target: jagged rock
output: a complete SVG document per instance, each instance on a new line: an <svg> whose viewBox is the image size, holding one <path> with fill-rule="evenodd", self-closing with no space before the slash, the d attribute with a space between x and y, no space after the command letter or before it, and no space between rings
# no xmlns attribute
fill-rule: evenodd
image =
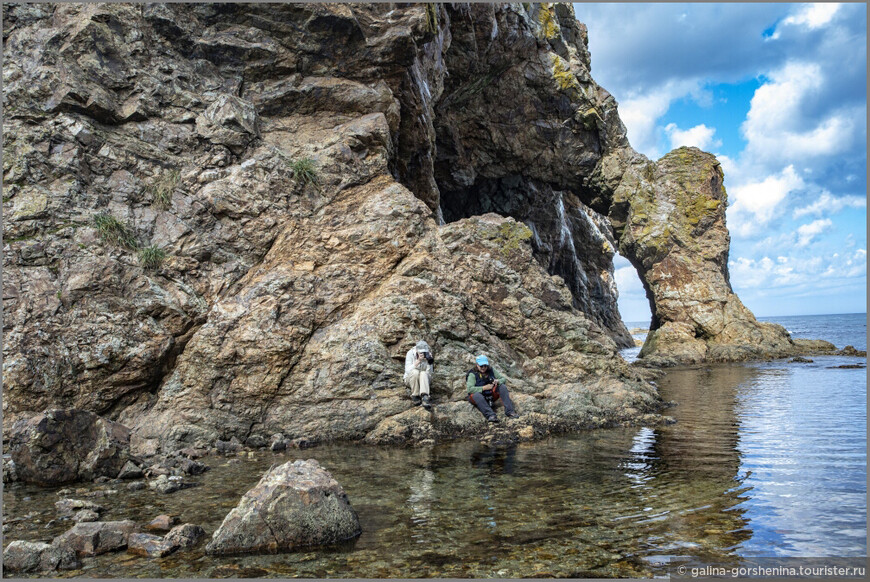
<svg viewBox="0 0 870 582"><path fill-rule="evenodd" d="M79 523L69 530L54 539L51 545L57 548L68 548L73 550L78 557L97 555L122 549L127 546L129 535L137 530L136 522L128 520L120 521Z"/></svg>
<svg viewBox="0 0 870 582"><path fill-rule="evenodd" d="M401 378L401 353L424 335L439 353L438 397L443 404L463 401L460 377L475 353L488 352L554 427L586 426L593 416L612 422L637 421L656 407L655 391L638 371L621 364L615 347L633 345L617 309L612 259L617 248L632 261L647 285L655 316L641 359L654 365L792 355L800 351L781 327L758 323L728 284L724 178L715 157L682 148L653 163L631 149L613 97L591 79L587 32L568 4L306 4L150 5L57 3L38 8L9 3L4 10L4 326L4 437L11 422L51 407L72 407L109 414L135 429L129 444L139 458L191 447L235 451L243 439L281 431L288 443L367 438L378 425L410 409ZM547 402L553 382L567 383L580 402L564 407ZM624 399L594 397L611 379L624 387ZM138 250L157 246L164 259L141 262ZM443 438L449 428L413 428ZM566 370L557 377L547 368L557 364Z"/></svg>
<svg viewBox="0 0 870 582"><path fill-rule="evenodd" d="M259 137L259 120L257 112L253 104L234 95L222 94L201 114L196 119L197 132L215 144L225 145L238 152L243 151L254 139Z"/></svg>
<svg viewBox="0 0 870 582"><path fill-rule="evenodd" d="M813 360L799 356L798 356L789 360L790 363L813 363Z"/></svg>
<svg viewBox="0 0 870 582"><path fill-rule="evenodd" d="M195 546L200 540L204 538L206 534L202 527L192 524L187 523L173 527L164 537L165 540L176 545L181 549L184 549Z"/></svg>
<svg viewBox="0 0 870 582"><path fill-rule="evenodd" d="M16 464L16 472L23 481L44 485L53 485L104 476L115 477L128 460L130 431L127 427L87 411L71 409L67 410L50 410L24 421L20 421L13 426L10 447L11 455Z"/></svg>
<svg viewBox="0 0 870 582"><path fill-rule="evenodd" d="M163 557L172 553L177 550L179 546L171 541L159 536L145 533L131 533L128 540L127 553L149 557Z"/></svg>
<svg viewBox="0 0 870 582"><path fill-rule="evenodd" d="M860 357L866 357L867 354L865 350L858 350L851 345L848 345L839 351L837 355L845 356Z"/></svg>
<svg viewBox="0 0 870 582"><path fill-rule="evenodd" d="M512 393L525 394L536 411L549 416L550 426L583 427L591 415L622 416L631 409L651 412L658 406L655 391L615 355L616 346L606 333L572 309L572 297L566 288L542 270L522 236L527 229L513 220L494 215L467 219L438 228L415 198L392 191L350 191L336 210L325 209L314 225L297 224L294 239L279 239L266 259L262 279L254 279L227 311L231 318L216 318L204 327L178 365L173 381L181 390L167 393L141 422L141 434L179 443L200 439L226 438L232 430L247 431L252 415L247 418L206 407L213 399L245 400L265 431L278 430L295 439L316 434L321 439L366 437L380 422L412 408L401 379L405 348L425 333L439 363L432 394L465 405L464 377L476 353L484 350L509 377ZM340 219L352 241L354 231L373 232L381 214L390 212L393 231L380 230L384 242L417 240L403 258L382 250L382 243L368 234L365 246L341 245L322 257L329 263L322 268L337 275L323 282L316 298L301 283L307 272L283 267L290 261L301 262L324 234L321 224ZM224 351L223 345L237 345L235 338L260 337L274 315L273 300L288 306L283 311L296 325L271 328L266 337L276 345L268 363L261 355L255 362ZM618 374L624 400L596 403L595 391L610 374ZM346 307L346 317L318 324L320 333L308 339L300 325L305 317L334 316L340 304ZM573 408L547 396L573 393L582 399ZM433 434L449 437L458 427L448 422L432 428ZM359 277L344 278L341 273L355 273L360 260L369 265L360 276L369 283L362 288ZM295 361L291 374L279 378L262 372L285 368ZM214 377L202 373L201 361L211 361ZM320 408L306 403L328 400L334 405ZM308 385L302 393L290 387ZM250 299L268 294L265 302ZM286 289L276 298L274 287ZM359 330L372 330L362 338Z"/></svg>
<svg viewBox="0 0 870 582"><path fill-rule="evenodd" d="M360 522L343 489L328 472L314 460L288 462L269 470L255 487L245 493L238 506L228 514L206 548L208 554L273 553L279 550L294 550L298 548L330 544L356 537L361 533Z"/></svg>
<svg viewBox="0 0 870 582"><path fill-rule="evenodd" d="M780 357L794 353L794 345L785 329L777 325L759 322L732 291L727 270L729 236L725 223L726 196L723 171L716 158L695 148L681 147L653 163L641 157L622 157L618 154L611 155L621 177L614 191L609 216L619 242L620 253L628 257L645 284L653 312L651 328L639 357L649 365L663 366L711 361L733 361L764 357Z"/></svg>
<svg viewBox="0 0 870 582"><path fill-rule="evenodd" d="M57 570L66 570L79 568L80 564L74 551L68 548L59 548L43 542L12 541L5 549L3 553L3 569L10 572L47 572Z"/></svg>

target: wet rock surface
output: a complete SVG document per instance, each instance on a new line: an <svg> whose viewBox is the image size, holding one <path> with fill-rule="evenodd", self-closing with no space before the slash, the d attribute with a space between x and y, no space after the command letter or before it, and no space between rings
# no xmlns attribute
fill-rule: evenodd
<svg viewBox="0 0 870 582"><path fill-rule="evenodd" d="M335 543L354 538L361 533L359 520L344 491L334 478L314 460L289 462L269 470L255 487L245 493L238 506L229 513L206 547L206 551L211 554L266 553Z"/></svg>
<svg viewBox="0 0 870 582"><path fill-rule="evenodd" d="M74 551L78 557L92 556L122 549L128 545L128 536L138 528L137 524L130 520L119 521L79 523L63 534L53 540L52 545L57 548L68 548Z"/></svg>
<svg viewBox="0 0 870 582"><path fill-rule="evenodd" d="M56 570L67 570L79 568L80 563L74 550L66 547L58 547L42 542L11 541L3 551L3 569L12 572L50 572Z"/></svg>
<svg viewBox="0 0 870 582"><path fill-rule="evenodd" d="M163 557L177 550L178 546L160 536L144 533L133 533L129 535L127 551L132 554L140 555L150 557Z"/></svg>
<svg viewBox="0 0 870 582"><path fill-rule="evenodd" d="M11 459L15 462L16 475L23 481L43 485L51 485L103 477L115 477L129 461L129 443L130 431L127 427L83 410L68 409L64 410L50 410L13 425L10 446Z"/></svg>

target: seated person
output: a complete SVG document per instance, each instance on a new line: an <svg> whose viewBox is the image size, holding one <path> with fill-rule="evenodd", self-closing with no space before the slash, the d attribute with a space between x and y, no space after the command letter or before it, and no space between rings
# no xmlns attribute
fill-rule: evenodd
<svg viewBox="0 0 870 582"><path fill-rule="evenodd" d="M466 386L470 401L478 408L488 422L498 422L498 418L492 407L495 401L500 399L504 406L507 418L515 418L519 416L516 412L510 398L508 390L505 384L506 380L504 376L495 372L485 355L478 355L476 359L476 366L467 372L466 381Z"/></svg>
<svg viewBox="0 0 870 582"><path fill-rule="evenodd" d="M428 344L422 340L406 353L404 381L411 389L411 398L414 405L421 405L431 411L430 390L431 377L434 370L434 358Z"/></svg>

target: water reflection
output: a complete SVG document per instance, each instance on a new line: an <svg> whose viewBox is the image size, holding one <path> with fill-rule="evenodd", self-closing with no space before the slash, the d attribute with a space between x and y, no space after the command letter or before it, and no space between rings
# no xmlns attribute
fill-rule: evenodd
<svg viewBox="0 0 870 582"><path fill-rule="evenodd" d="M793 376L777 368L733 366L720 368L672 371L659 382L663 398L681 403L667 412L679 421L667 427L604 430L507 447L490 447L474 442L447 443L428 448L390 449L343 445L277 455L266 452L234 464L223 458L210 459L213 470L203 477L204 486L164 497L149 490L131 494L122 489L103 504L110 508L105 518L147 521L159 513L174 513L213 532L231 507L273 462L314 457L342 483L360 517L364 534L347 546L269 556L205 557L201 549L161 559L149 559L121 554L101 556L89 562L89 570L61 575L179 577L273 576L328 577L645 577L668 574L667 561L695 565L736 563L742 555L813 550L839 555L841 541L866 542L866 504L856 496L855 463L866 473L866 435L856 437L832 421L824 436L800 428L810 421L818 423L825 404L810 394L796 395ZM34 513L30 520L14 524L6 539L48 539L66 529L69 523L43 528L54 516L54 491L14 486L4 492L4 512L16 516ZM817 514L787 500L796 498L830 496L834 502L819 499L834 525L819 527ZM810 519L800 534L782 525ZM807 483L796 470L808 464L814 481ZM844 503L858 518L831 508L833 503ZM814 403L815 411L802 410L801 401ZM823 471L833 466L840 472L832 476Z"/></svg>

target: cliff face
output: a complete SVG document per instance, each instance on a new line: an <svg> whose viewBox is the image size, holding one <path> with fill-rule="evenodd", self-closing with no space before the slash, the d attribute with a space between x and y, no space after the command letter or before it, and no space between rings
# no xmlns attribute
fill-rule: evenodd
<svg viewBox="0 0 870 582"><path fill-rule="evenodd" d="M133 442L183 443L282 432L290 436L396 440L475 430L460 384L475 352L488 352L511 379L520 408L538 414L535 426L593 426L630 419L655 408L654 390L617 357L616 348L630 339L617 311L612 259L615 247L631 259L647 283L658 327L644 350L648 358L700 359L745 357L730 348L761 328L727 286L723 177L714 160L699 152L650 162L630 149L612 97L591 80L585 30L567 5L298 5L61 4L4 6L4 411L10 420L52 406L73 406L109 415L134 427ZM410 408L401 380L404 351L424 337L439 357L435 422ZM694 210L666 233L686 203ZM703 309L688 293L704 293Z"/></svg>

